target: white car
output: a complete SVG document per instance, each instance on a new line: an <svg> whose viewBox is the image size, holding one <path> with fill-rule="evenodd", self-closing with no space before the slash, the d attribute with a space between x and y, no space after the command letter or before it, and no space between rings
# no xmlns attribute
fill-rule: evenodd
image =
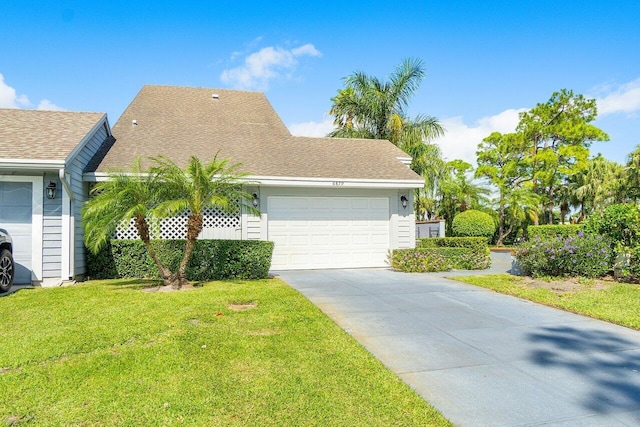
<svg viewBox="0 0 640 427"><path fill-rule="evenodd" d="M12 252L12 240L7 231L3 229L0 229L0 293L8 292L13 284L15 268Z"/></svg>

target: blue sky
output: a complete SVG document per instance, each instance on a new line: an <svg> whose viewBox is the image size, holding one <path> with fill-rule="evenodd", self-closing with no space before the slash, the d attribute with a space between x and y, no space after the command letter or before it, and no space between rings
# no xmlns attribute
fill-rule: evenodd
<svg viewBox="0 0 640 427"><path fill-rule="evenodd" d="M552 93L564 87L597 99L601 114L596 123L612 137L610 142L596 144L591 151L622 163L640 140L640 0L598 1L422 1L316 2L252 1L48 1L15 0L0 4L0 107L41 108L107 112L112 126L143 84L161 84L263 90L292 133L321 136L331 128L330 99L342 85L342 78L358 70L384 78L406 57L422 58L428 73L408 112L438 117L449 132L439 143L446 157L473 160L477 144L492 131L511 132L516 125L518 112L548 100Z"/></svg>

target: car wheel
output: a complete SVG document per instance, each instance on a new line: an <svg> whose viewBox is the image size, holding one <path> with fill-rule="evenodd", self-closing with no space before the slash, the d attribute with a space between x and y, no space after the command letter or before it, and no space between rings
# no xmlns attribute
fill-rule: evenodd
<svg viewBox="0 0 640 427"><path fill-rule="evenodd" d="M7 292L11 287L13 283L14 277L14 263L11 252L9 250L3 249L0 253L0 293Z"/></svg>

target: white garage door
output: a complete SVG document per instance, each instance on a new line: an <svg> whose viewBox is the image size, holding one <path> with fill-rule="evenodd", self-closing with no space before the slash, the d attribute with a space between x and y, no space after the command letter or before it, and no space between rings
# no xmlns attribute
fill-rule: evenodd
<svg viewBox="0 0 640 427"><path fill-rule="evenodd" d="M357 267L386 267L386 259L389 246L389 198L341 197L298 197L270 196L268 200L268 239L275 243L272 265L272 269L350 268Z"/></svg>
<svg viewBox="0 0 640 427"><path fill-rule="evenodd" d="M14 283L18 284L27 283L31 283L32 255L31 253L32 245L32 184L29 182L0 182L0 228L7 229L13 240L13 254L15 265L15 274Z"/></svg>

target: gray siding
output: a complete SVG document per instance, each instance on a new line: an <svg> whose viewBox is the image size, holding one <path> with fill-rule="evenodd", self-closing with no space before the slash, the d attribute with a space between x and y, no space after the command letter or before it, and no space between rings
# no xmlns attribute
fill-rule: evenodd
<svg viewBox="0 0 640 427"><path fill-rule="evenodd" d="M75 268L74 275L83 275L86 270L86 261L85 250L83 242L83 232L81 212L82 207L88 196L88 183L83 182L83 172L86 166L90 161L108 137L108 133L105 125L97 129L90 138L84 147L69 163L67 167L68 178L71 189L74 195L74 200L71 205L71 211L74 218L74 246Z"/></svg>
<svg viewBox="0 0 640 427"><path fill-rule="evenodd" d="M53 174L45 174L43 180L43 187L45 187L51 182L55 182L57 189L55 199L49 199L43 194L43 260L43 279L50 278L60 278L61 274L61 262L62 258L61 254L62 230L62 202L61 192L63 191L62 186L57 176Z"/></svg>

